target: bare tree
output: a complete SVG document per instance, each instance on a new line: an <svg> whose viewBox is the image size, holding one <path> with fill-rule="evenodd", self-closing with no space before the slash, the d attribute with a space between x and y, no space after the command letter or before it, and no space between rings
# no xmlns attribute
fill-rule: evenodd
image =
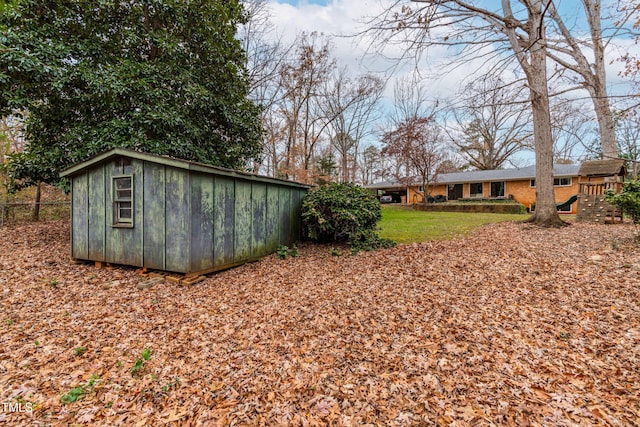
<svg viewBox="0 0 640 427"><path fill-rule="evenodd" d="M398 80L394 86L394 104L395 108L391 123L391 128L382 135L383 148L380 154L384 157L393 159L394 170L392 175L398 182L413 183L418 179L422 187L424 204L428 202L428 189L430 184L436 181L439 168L445 157L441 127L436 123L436 110L439 102L428 102L425 87L414 76Z"/></svg>
<svg viewBox="0 0 640 427"><path fill-rule="evenodd" d="M554 143L554 163L572 163L582 154L577 152L588 145L587 138L594 130L590 124L592 119L584 113L584 108L582 108L574 102L563 99L556 99L552 102L551 109L552 131Z"/></svg>
<svg viewBox="0 0 640 427"><path fill-rule="evenodd" d="M416 174L422 187L423 195L423 201L426 205L428 198L428 189L430 184L434 183L437 179L438 168L444 159L444 152L441 141L441 134L440 127L436 124L433 116L425 117L418 117L414 116L408 118L396 128L384 134L383 139L384 147L382 151L382 156L391 156L402 161L406 166L406 170L400 175L395 178L402 182L414 179Z"/></svg>
<svg viewBox="0 0 640 427"><path fill-rule="evenodd" d="M276 34L271 22L270 5L268 0L243 0L247 21L239 30L238 35L247 54L247 67L250 84L249 97L262 108L261 117L264 130L263 149L263 155L261 159L254 161L253 172L259 172L261 167L266 174L273 176L278 174L279 155L281 151L278 146L282 139L282 116L277 105L283 95L283 88L280 81L280 71L286 63L289 54L293 48L293 44L286 44L280 36Z"/></svg>
<svg viewBox="0 0 640 427"><path fill-rule="evenodd" d="M341 69L328 84L325 91L326 95L324 106L325 116L331 118L331 143L340 158L340 181L346 182L355 180L356 161L360 142L364 137L372 132L371 125L379 116L377 109L384 89L384 82L381 78L368 74L352 79L347 76L346 69Z"/></svg>
<svg viewBox="0 0 640 427"><path fill-rule="evenodd" d="M280 71L280 83L285 91L279 107L286 120L285 137L285 156L282 167L282 172L285 176L300 180L310 180L309 173L312 168L315 150L324 135L325 130L331 121L325 117L321 105L324 86L336 66L335 60L331 57L329 41L316 33L301 35L296 46L292 62L285 64Z"/></svg>
<svg viewBox="0 0 640 427"><path fill-rule="evenodd" d="M397 0L381 15L370 23L370 29L388 41L397 40L396 35L400 36L400 42L405 44L406 52L421 53L428 45L443 45L456 49L457 58L469 57L491 59L497 64L491 67L500 67L515 58L526 79L532 108L536 165L537 199L536 211L529 220L542 226L550 227L563 225L556 209L553 184L553 146L547 80L547 43L544 19L548 2L541 0L501 0L502 10L489 10L463 0L423 0L410 4L405 1ZM515 14L513 10L513 4L520 6ZM505 56L498 55L508 51L512 54Z"/></svg>
<svg viewBox="0 0 640 427"><path fill-rule="evenodd" d="M616 129L618 137L619 149L621 157L627 159L629 164L629 173L636 179L640 170L640 113L635 109L622 112L616 113Z"/></svg>
<svg viewBox="0 0 640 427"><path fill-rule="evenodd" d="M453 114L457 128L462 130L452 134L453 143L458 148L470 167L480 170L491 170L500 168L516 153L527 148L532 137L530 110L527 99L522 96L523 88L519 85L515 86L507 83L500 78L487 76L465 86L460 96L462 106L453 110Z"/></svg>
<svg viewBox="0 0 640 427"><path fill-rule="evenodd" d="M358 164L358 168L360 175L360 183L363 185L367 185L373 183L374 181L382 176L381 169L382 171L382 165L380 149L373 145L369 145L360 153Z"/></svg>
<svg viewBox="0 0 640 427"><path fill-rule="evenodd" d="M605 65L605 50L618 31L614 28L611 34L606 35L602 25L602 0L580 0L589 34L581 34L578 25L570 29L558 12L553 0L548 0L546 6L549 19L549 31L551 35L547 43L547 55L567 72L579 78L570 80L575 80L579 89L586 89L591 97L596 115L602 148L602 153L605 158L617 158L618 154L613 115L607 89ZM591 60L586 56L592 56Z"/></svg>
<svg viewBox="0 0 640 427"><path fill-rule="evenodd" d="M621 2L617 6L617 13L604 16L602 0L580 0L570 16L575 18L575 22L568 23L558 11L554 0L507 0L506 6L517 8L514 16L521 20L541 3L543 19L546 27L545 52L557 65L555 77L563 76L570 85L562 90L586 90L592 101L605 157L617 157L613 117L606 82L605 53L610 44L626 30L625 25L637 11L637 5ZM383 16L371 22L376 30L393 30L402 37L387 38L387 41L402 42L415 52L421 50L424 46L436 44L448 47L460 57L484 60L489 73L496 74L510 59L502 54L508 45L505 41L504 2L502 11L481 8L474 2L459 0L420 0L408 1L396 0ZM628 64L633 64L633 57L627 57Z"/></svg>

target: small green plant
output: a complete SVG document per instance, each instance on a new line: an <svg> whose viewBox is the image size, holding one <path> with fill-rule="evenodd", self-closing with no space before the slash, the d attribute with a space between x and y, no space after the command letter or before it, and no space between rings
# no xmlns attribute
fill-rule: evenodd
<svg viewBox="0 0 640 427"><path fill-rule="evenodd" d="M634 179L624 182L622 190L619 194L609 190L605 195L607 201L621 209L623 212L631 218L634 224L640 224L640 179Z"/></svg>
<svg viewBox="0 0 640 427"><path fill-rule="evenodd" d="M298 255L298 249L296 245L297 244L293 244L291 250L290 248L289 255L292 257L297 257Z"/></svg>
<svg viewBox="0 0 640 427"><path fill-rule="evenodd" d="M11 319L7 319L5 322L5 324L8 326L10 326L15 322Z"/></svg>
<svg viewBox="0 0 640 427"><path fill-rule="evenodd" d="M276 250L276 254L279 259L285 259L287 256L296 257L298 256L298 249L296 245L294 244L291 249L285 245L280 245Z"/></svg>
<svg viewBox="0 0 640 427"><path fill-rule="evenodd" d="M131 375L133 376L141 370L146 361L150 360L151 356L151 352L149 348L145 348L141 353L141 357L137 359L134 365L131 369Z"/></svg>
<svg viewBox="0 0 640 427"><path fill-rule="evenodd" d="M62 404L67 404L75 402L86 394L94 387L95 383L100 377L96 375L92 375L87 383L80 385L72 389L61 397Z"/></svg>
<svg viewBox="0 0 640 427"><path fill-rule="evenodd" d="M81 386L72 389L64 395L61 398L62 403L65 404L71 403L75 402L86 393L85 388Z"/></svg>
<svg viewBox="0 0 640 427"><path fill-rule="evenodd" d="M40 347L41 346L41 342L38 340L37 339L34 343L36 347Z"/></svg>
<svg viewBox="0 0 640 427"><path fill-rule="evenodd" d="M168 391L173 388L178 388L180 385L180 378L178 377L176 377L173 382L169 382L160 388L163 393L169 392Z"/></svg>
<svg viewBox="0 0 640 427"><path fill-rule="evenodd" d="M342 252L338 249L334 247L330 248L330 254L333 256L342 256Z"/></svg>
<svg viewBox="0 0 640 427"><path fill-rule="evenodd" d="M288 246L283 245L279 245L276 250L276 254L279 259L285 259L287 255L289 250Z"/></svg>
<svg viewBox="0 0 640 427"><path fill-rule="evenodd" d="M59 284L57 279L55 278L54 278L50 281L49 285L50 287L55 288L59 285L57 284Z"/></svg>
<svg viewBox="0 0 640 427"><path fill-rule="evenodd" d="M86 347L78 347L74 349L74 354L75 356L79 356L81 355L88 350Z"/></svg>

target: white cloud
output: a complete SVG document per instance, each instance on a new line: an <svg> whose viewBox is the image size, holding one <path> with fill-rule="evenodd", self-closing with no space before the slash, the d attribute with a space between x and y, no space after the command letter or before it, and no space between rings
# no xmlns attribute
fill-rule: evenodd
<svg viewBox="0 0 640 427"><path fill-rule="evenodd" d="M448 62L451 53L444 47L434 46L424 53L417 64L412 59L401 63L391 58L402 57L404 45L392 44L385 46L384 56L375 54L379 47L375 38L371 39L372 35L367 33L364 37L353 37L366 28L366 21L382 13L391 2L390 0L328 0L325 5L314 4L304 1L299 2L296 6L271 0L272 22L278 34L288 41L292 41L301 32L318 32L332 37L333 54L340 66L347 66L355 75L368 72L381 73L393 71L393 79L402 78L417 72L425 81L431 97L440 99L453 96L469 79L470 75L487 67L481 60L470 61L462 67L452 68L442 74L440 66ZM391 97L393 85L392 80L387 89L387 98Z"/></svg>
<svg viewBox="0 0 640 427"><path fill-rule="evenodd" d="M331 0L325 6L302 1L297 6L271 1L272 22L278 34L288 41L292 41L301 32L318 32L332 37L333 54L341 68L345 66L356 75L369 72L384 73L392 69L394 79L416 72L415 63L409 61L400 65L394 60L390 60L375 54L377 48L375 40L370 41L353 35L365 29L365 21L383 12L389 4L389 0ZM459 71L428 84L432 89L432 96L440 98L451 95L459 86ZM403 47L396 45L386 47L385 55L393 59L401 56ZM429 61L438 62L440 57L447 54L439 48L429 51ZM424 60L420 64L421 74L424 78L431 71ZM391 81L387 88L387 97L391 98L393 86Z"/></svg>
<svg viewBox="0 0 640 427"><path fill-rule="evenodd" d="M379 72L390 69L393 63L378 56L364 56L371 43L348 36L364 29L363 23L366 19L381 14L392 0L304 0L298 1L296 6L271 0L272 21L278 33L283 35L286 40L293 40L301 31L310 32L316 31L333 37L334 54L339 64L359 72ZM448 70L445 74L438 75L439 65L445 63L450 54L446 49L432 47L423 57L418 65L421 75L433 78L429 83L435 96L440 98L452 95L467 80L475 74L478 75L487 70L488 64L484 64L482 60L474 60L461 67ZM623 66L614 60L621 55L621 49L614 47L607 51L611 58L608 68L608 77L616 93L625 92L627 83L617 75ZM401 76L415 71L415 64L408 62L395 69L395 76ZM402 46L389 46L386 52L389 57L399 56L402 51ZM617 45L622 46L622 50L631 49L638 51L638 45L621 41Z"/></svg>
<svg viewBox="0 0 640 427"><path fill-rule="evenodd" d="M381 14L392 0L327 0L325 5L314 4L308 1L299 1L296 6L271 0L272 16L271 20L276 29L276 33L281 34L285 40L292 41L301 31L310 32L316 31L333 37L333 54L336 58L339 66L347 66L355 75L367 72L383 72L395 65L393 79L399 79L418 71L422 77L427 78L424 82L429 96L443 100L447 103L455 103L455 94L467 83L477 76L485 75L491 64L487 64L484 59L475 59L457 67L447 67L446 71L442 71L441 65L448 63L451 53L442 47L432 47L426 51L417 65L411 61L398 65L379 56L364 55L373 42L362 41L350 36L364 29L364 23L367 19ZM610 46L607 52L609 58L607 68L610 95L624 95L630 92L630 83L618 75L624 66L615 60L629 50L637 52L640 57L640 47L632 40L621 40ZM389 57L397 57L401 55L403 46L389 46L386 52ZM388 109L392 108L393 78L387 86L386 103ZM572 96L587 100L589 95L585 92L574 92ZM524 155L524 159L515 159L519 163L529 164L531 160L529 155ZM614 105L625 98L612 98ZM506 71L511 77L515 77L514 71Z"/></svg>

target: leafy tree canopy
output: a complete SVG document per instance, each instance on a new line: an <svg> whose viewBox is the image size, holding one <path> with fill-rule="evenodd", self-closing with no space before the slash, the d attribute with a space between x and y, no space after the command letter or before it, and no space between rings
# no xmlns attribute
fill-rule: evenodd
<svg viewBox="0 0 640 427"><path fill-rule="evenodd" d="M0 114L5 115L16 109L27 109L30 113L27 125L28 146L25 153L12 158L13 175L27 185L39 181L55 183L61 169L110 148L123 147L233 168L241 168L260 153L261 128L258 107L247 99L248 85L244 52L235 36L237 26L244 21L243 9L238 0L160 0L138 1L103 0L96 2L77 0L13 0L9 6L0 9Z"/></svg>

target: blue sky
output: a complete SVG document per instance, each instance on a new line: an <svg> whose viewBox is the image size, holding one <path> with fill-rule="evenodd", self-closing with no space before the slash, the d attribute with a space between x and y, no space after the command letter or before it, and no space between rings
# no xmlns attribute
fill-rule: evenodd
<svg viewBox="0 0 640 427"><path fill-rule="evenodd" d="M381 72L390 70L391 63L380 56L364 56L366 48L377 44L376 39L358 43L354 37L340 37L352 34L362 27L367 19L380 13L393 0L269 0L271 4L272 22L276 34L286 40L292 41L302 31L309 33L314 31L327 35L333 36L331 52L337 60L338 66L347 68L352 74L363 74L369 72ZM387 85L386 98L388 103L392 98L394 80L414 75L418 68L430 98L455 100L455 95L465 83L475 79L477 75L487 69L487 64L482 59L444 72L439 69L439 64L447 62L450 52L440 47L434 47L424 54L417 67L415 63L403 64L394 69L393 76ZM634 51L640 56L640 45L636 45L631 39L614 43L608 47L607 75L610 95L623 94L629 92L629 84L618 75L622 68L621 63L615 60L628 50ZM568 25L574 28L580 26L584 19L576 5L576 0L557 0L556 4ZM402 48L398 46L391 46L387 52L390 57L397 57ZM603 0L604 7L618 0ZM500 4L495 0L485 0L490 4L495 6ZM579 96L586 99L589 95L573 92ZM587 102L586 108L590 108Z"/></svg>
<svg viewBox="0 0 640 427"><path fill-rule="evenodd" d="M293 40L300 31L311 32L315 31L333 36L353 34L368 17L378 15L392 0L270 0L272 8L272 21L278 34L289 40ZM341 64L345 64L350 68L361 67L366 64L364 71L382 71L389 68L389 63L379 58L362 58L367 46L366 42L358 45L354 39L349 37L333 37L333 53ZM613 43L607 50L612 59L608 64L608 75L613 93L626 91L626 83L617 77L622 65L614 59L621 56L627 48L636 50L640 48L631 42ZM441 93L436 95L441 98L458 89L462 81L469 77L469 70L477 68L470 65L452 71L432 81L430 86ZM433 72L438 63L443 63L450 54L444 49L432 48L423 59L419 67L425 74L443 74ZM570 27L581 24L582 18L574 0L556 0L556 4ZM616 0L603 0L603 8L611 2ZM394 56L400 48L396 47L389 56ZM497 4L496 0L486 0L491 4ZM408 73L410 68L416 69L410 66L404 68ZM376 41L369 41L375 45Z"/></svg>

